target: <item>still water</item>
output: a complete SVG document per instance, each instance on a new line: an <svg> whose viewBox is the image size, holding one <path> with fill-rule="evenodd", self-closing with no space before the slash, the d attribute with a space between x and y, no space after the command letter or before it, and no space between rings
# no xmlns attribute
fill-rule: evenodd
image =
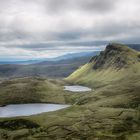
<svg viewBox="0 0 140 140"><path fill-rule="evenodd" d="M35 103L33 104L23 104L9 105L2 107L0 107L0 117L9 117L24 116L28 116L41 113L45 112L49 112L58 110L69 107L70 105L53 104L43 104Z"/></svg>
<svg viewBox="0 0 140 140"><path fill-rule="evenodd" d="M83 86L77 85L74 85L70 86L64 86L65 89L63 90L74 92L82 92L91 91L91 88Z"/></svg>

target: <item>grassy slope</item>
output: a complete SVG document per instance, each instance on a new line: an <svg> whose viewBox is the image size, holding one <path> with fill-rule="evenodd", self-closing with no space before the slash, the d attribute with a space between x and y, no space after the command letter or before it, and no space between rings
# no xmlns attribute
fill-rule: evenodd
<svg viewBox="0 0 140 140"><path fill-rule="evenodd" d="M67 109L64 109L60 111L45 113L38 115L27 117L22 117L7 119L0 119L1 131L1 137L4 139L8 138L20 140L26 139L27 140L98 140L140 140L140 85L140 65L138 60L137 62L138 53L130 50L127 55L129 58L129 62L122 69L117 69L112 65L112 61L107 61L109 62L103 66L106 67L110 63L112 67L105 68L93 69L95 62L93 61L89 63L82 67L68 78L67 81L74 83L85 84L96 89L87 94L69 96L67 99L71 98L75 100L76 104ZM123 52L128 53L125 49ZM26 121L25 125L21 124ZM135 64L131 64L134 62L135 60ZM64 101L68 102L67 100Z"/></svg>
<svg viewBox="0 0 140 140"><path fill-rule="evenodd" d="M124 45L122 45L116 44L119 51L119 49L122 50L117 52L119 54L115 54L116 52L107 52L107 48L105 53L108 53L109 55L103 54L104 56L101 55L97 58L102 59L106 59L104 64L101 65L102 68L94 69L95 64L99 61L98 60L94 60L86 64L73 73L67 78L65 79L69 82L73 82L81 84L85 84L87 85L95 88L107 85L111 83L122 79L128 77L132 77L136 75L136 76L140 74L140 66L139 59L140 53L131 49ZM121 58L121 56L124 63L124 67L120 68L116 68L116 67L115 63L118 58ZM108 57L110 58L105 58ZM112 53L112 55L110 54Z"/></svg>
<svg viewBox="0 0 140 140"><path fill-rule="evenodd" d="M2 82L0 85L0 103L1 105L5 104L16 103L26 103L43 102L50 102L61 103L65 103L65 100L63 96L64 93L60 92L62 91L62 88L53 83L48 81L48 80L37 78L24 78L20 79L16 79L8 81ZM58 100L54 100L54 97L58 98L56 99Z"/></svg>
<svg viewBox="0 0 140 140"><path fill-rule="evenodd" d="M36 78L34 77L30 78L26 77L28 78L23 78L13 79L1 82L0 85L0 105L14 104L29 103L59 103L63 104L66 103L71 104L75 103L77 98L83 95L79 94L77 93L76 95L63 90L63 86L66 84L65 82L61 80L49 79Z"/></svg>

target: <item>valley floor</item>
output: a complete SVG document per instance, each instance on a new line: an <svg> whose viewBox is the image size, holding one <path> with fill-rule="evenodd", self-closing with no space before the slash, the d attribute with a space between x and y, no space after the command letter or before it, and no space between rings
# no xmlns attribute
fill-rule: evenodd
<svg viewBox="0 0 140 140"><path fill-rule="evenodd" d="M139 88L140 82L139 77L133 77L135 80L135 84L129 81L125 83L122 82L121 88L118 83L98 88L93 91L83 94L77 93L73 93L63 90L63 85L68 84L63 81L53 80L49 80L34 78L29 79L27 78L21 79L17 79L10 81L5 82L0 85L3 89L0 93L1 98L0 101L2 104L30 102L45 102L58 103L73 104L69 108L58 111L25 117L7 118L8 119L0 118L0 132L1 140L40 140L140 140L140 112L139 103L140 99L139 95L140 87ZM22 97L22 92L17 97L16 91L22 90L23 86L25 93L31 94L27 99L20 98ZM11 88L13 91L15 100L11 100L10 94ZM44 84L49 86L43 90ZM37 85L35 86L31 86L27 88L30 84ZM32 95L32 90L37 94ZM5 96L2 94L8 94ZM6 93L4 88L6 88ZM26 86L26 82L28 83ZM36 88L33 90L32 88Z"/></svg>

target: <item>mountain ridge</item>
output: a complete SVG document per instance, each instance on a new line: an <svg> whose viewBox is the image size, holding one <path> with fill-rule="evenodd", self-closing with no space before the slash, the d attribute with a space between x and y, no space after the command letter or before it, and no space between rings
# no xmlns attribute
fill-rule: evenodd
<svg viewBox="0 0 140 140"><path fill-rule="evenodd" d="M107 45L105 51L101 52L99 56L96 56L91 59L88 63L82 66L71 74L70 76L66 78L66 81L71 82L73 82L77 84L85 84L95 88L96 87L98 87L103 86L122 79L126 77L129 77L140 73L139 69L140 67L140 53L132 49L125 45L119 44L113 44L115 43Z"/></svg>
<svg viewBox="0 0 140 140"><path fill-rule="evenodd" d="M100 51L97 51L93 52L86 52L74 53L70 53L56 57L52 58L46 58L38 59L24 60L25 61L20 60L16 61L17 60L12 60L8 61L8 60L6 61L2 60L4 61L0 61L0 65L9 64L25 65L36 64L47 62L53 63L53 62L66 60L76 58L90 56L91 58L93 54L95 55L99 54Z"/></svg>
<svg viewBox="0 0 140 140"><path fill-rule="evenodd" d="M32 76L49 77L53 77L51 78L58 77L66 77L74 71L79 67L84 64L91 59L91 56L85 56L81 57L73 58L63 60L53 61L46 61L35 64L26 65L10 64L0 65L0 77L7 78L14 78L28 76Z"/></svg>
<svg viewBox="0 0 140 140"><path fill-rule="evenodd" d="M105 50L101 52L99 56L93 57L90 61L90 62L94 61L95 65L94 63L93 69L97 69L101 68L104 69L109 67L113 67L119 69L120 69L127 66L138 62L139 61L140 61L139 53L136 51L132 49L125 45L121 44L113 43L109 43L111 44L107 45Z"/></svg>

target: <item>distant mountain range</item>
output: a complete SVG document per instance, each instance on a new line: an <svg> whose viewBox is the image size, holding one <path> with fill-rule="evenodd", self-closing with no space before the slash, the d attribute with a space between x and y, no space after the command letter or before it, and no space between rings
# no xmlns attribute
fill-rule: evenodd
<svg viewBox="0 0 140 140"><path fill-rule="evenodd" d="M91 56L91 58L94 54L95 55L99 54L99 51L94 51L96 52L85 52L75 53L71 53L60 56L53 58L49 58L37 59L31 60L21 61L17 61L13 60L12 62L12 60L8 61L0 61L0 64L14 64L25 65L34 64L42 62L49 62L63 60L76 58L80 57Z"/></svg>
<svg viewBox="0 0 140 140"><path fill-rule="evenodd" d="M23 77L32 76L51 77L65 77L72 73L72 72L78 68L82 65L83 65L90 60L92 56L98 55L101 52L97 51L99 52L85 52L79 53L69 54L51 59L47 60L47 61L43 59L44 60L36 60L15 62L5 63L1 63L0 68L0 77L7 78Z"/></svg>
<svg viewBox="0 0 140 140"><path fill-rule="evenodd" d="M76 58L80 57L91 56L91 57L99 54L100 51L96 51L94 52L86 52L74 53L70 53L60 56L53 58L45 58L41 59L27 60L21 61L11 60L7 61L9 60L3 61L5 60L1 61L0 59L0 65L7 64L13 64L26 65L35 64L45 62L49 62L63 60ZM140 44L127 44L129 47L138 51L140 51Z"/></svg>
<svg viewBox="0 0 140 140"><path fill-rule="evenodd" d="M1 61L0 64L0 78L12 78L19 77L32 76L51 77L66 77L69 75L78 68L83 65L87 62L93 57L100 54L100 51L95 51L97 52L90 52L72 53L68 54L54 58L44 59L33 60L25 61L6 61L8 62ZM138 51L140 51L140 44L128 44L128 46Z"/></svg>
<svg viewBox="0 0 140 140"><path fill-rule="evenodd" d="M140 44L127 44L129 47L138 51L140 51Z"/></svg>

